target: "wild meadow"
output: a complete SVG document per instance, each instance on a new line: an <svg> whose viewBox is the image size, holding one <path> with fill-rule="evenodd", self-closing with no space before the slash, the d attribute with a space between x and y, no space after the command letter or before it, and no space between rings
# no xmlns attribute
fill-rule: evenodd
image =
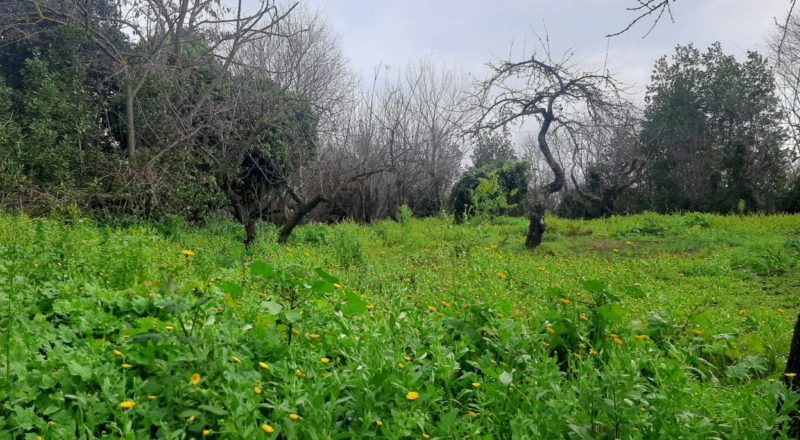
<svg viewBox="0 0 800 440"><path fill-rule="evenodd" d="M590 221L551 219L545 242L535 251L524 249L525 219L498 218L494 222L454 224L447 217L379 222L370 226L309 224L298 229L287 245L273 244L279 231L268 227L259 232L265 237L248 250L241 243L240 226L225 221L190 229L178 222L99 225L87 220L45 220L16 215L0 215L0 437L11 439L287 438L296 439L395 438L401 439L582 438L773 438L799 399L782 384L783 369L800 300L800 216L642 215Z"/></svg>

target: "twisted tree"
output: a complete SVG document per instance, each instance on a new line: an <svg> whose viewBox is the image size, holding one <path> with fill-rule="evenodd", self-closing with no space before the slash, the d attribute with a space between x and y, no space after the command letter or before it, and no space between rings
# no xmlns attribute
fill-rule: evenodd
<svg viewBox="0 0 800 440"><path fill-rule="evenodd" d="M619 98L620 86L610 74L601 70L583 70L571 61L572 53L568 52L559 61L553 58L547 45L543 43L542 55L535 54L521 61L505 61L499 64L490 64L491 76L480 84L476 97L480 115L474 127L474 131L493 130L530 119L535 119L539 125L537 140L538 147L553 175L552 181L535 190L537 196L530 214L530 224L526 242L526 247L535 248L540 244L545 230L544 214L545 210L541 197L546 197L561 190L565 184L565 172L559 161L555 158L548 142L550 134L564 128L576 128L587 121L595 120L606 114L614 112L623 105Z"/></svg>

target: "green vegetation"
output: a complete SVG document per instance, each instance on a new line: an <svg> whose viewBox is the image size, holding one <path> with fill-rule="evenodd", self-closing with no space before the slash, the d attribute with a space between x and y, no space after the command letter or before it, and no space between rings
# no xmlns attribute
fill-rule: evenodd
<svg viewBox="0 0 800 440"><path fill-rule="evenodd" d="M262 239L246 254L234 223L214 223L202 229L187 229L174 223L101 227L83 219L64 222L0 215L0 438L198 438L207 433L211 438L647 438L768 438L784 418L774 410L781 395L787 397L784 414L798 401L780 381L795 315L800 306L800 216L664 216L646 214L595 221L551 220L545 242L535 253L523 249L524 219L497 218L492 225L454 224L444 218L381 222L366 228L346 222L332 227L313 224L299 228L287 247ZM261 232L272 239L279 231L271 227Z"/></svg>

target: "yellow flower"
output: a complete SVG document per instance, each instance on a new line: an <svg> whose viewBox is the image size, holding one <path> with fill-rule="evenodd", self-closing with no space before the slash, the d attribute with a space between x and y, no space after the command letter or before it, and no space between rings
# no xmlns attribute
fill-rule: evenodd
<svg viewBox="0 0 800 440"><path fill-rule="evenodd" d="M419 399L420 395L419 393L415 391L410 391L412 392L408 392L406 396L407 400L412 401Z"/></svg>
<svg viewBox="0 0 800 440"><path fill-rule="evenodd" d="M398 364L398 368L403 369L405 368L405 364L401 362L399 363Z"/></svg>
<svg viewBox="0 0 800 440"><path fill-rule="evenodd" d="M253 389L256 394L261 394L263 390L260 386L255 386Z"/></svg>
<svg viewBox="0 0 800 440"><path fill-rule="evenodd" d="M243 361L242 360L236 356L232 356L231 359L234 363L239 364Z"/></svg>
<svg viewBox="0 0 800 440"><path fill-rule="evenodd" d="M125 370L133 368L133 365L125 363L124 362L121 366L121 368Z"/></svg>
<svg viewBox="0 0 800 440"><path fill-rule="evenodd" d="M37 435L36 440L43 440L43 437L41 435Z"/></svg>
<svg viewBox="0 0 800 440"><path fill-rule="evenodd" d="M640 341L646 341L650 340L650 337L647 335L635 335L634 338Z"/></svg>
<svg viewBox="0 0 800 440"><path fill-rule="evenodd" d="M333 286L337 289L341 289L342 287L342 285L337 283L334 283Z"/></svg>
<svg viewBox="0 0 800 440"><path fill-rule="evenodd" d="M296 377L301 378L305 376L305 375L300 369L296 369L295 374Z"/></svg>
<svg viewBox="0 0 800 440"><path fill-rule="evenodd" d="M586 344L584 343L579 343L578 345L579 349L584 350L587 348Z"/></svg>
<svg viewBox="0 0 800 440"><path fill-rule="evenodd" d="M274 433L274 428L270 425L266 423L265 423L261 425L261 430L266 433L269 434Z"/></svg>
<svg viewBox="0 0 800 440"><path fill-rule="evenodd" d="M700 329L695 329L691 332L696 336L702 336L704 332Z"/></svg>
<svg viewBox="0 0 800 440"><path fill-rule="evenodd" d="M318 340L322 337L320 335L315 333L312 333L308 335L309 338L313 340Z"/></svg>
<svg viewBox="0 0 800 440"><path fill-rule="evenodd" d="M190 423L190 424L195 422L196 420L196 416L193 415L188 418L188 423Z"/></svg>
<svg viewBox="0 0 800 440"><path fill-rule="evenodd" d="M263 369L269 369L269 364L266 362L261 361L261 362L258 363L259 367Z"/></svg>
<svg viewBox="0 0 800 440"><path fill-rule="evenodd" d="M321 361L323 364L327 364L330 363L330 359L326 357L323 357L321 360Z"/></svg>
<svg viewBox="0 0 800 440"><path fill-rule="evenodd" d="M201 378L200 374L196 373L192 375L190 379L191 384L196 386L197 385L201 382Z"/></svg>
<svg viewBox="0 0 800 440"><path fill-rule="evenodd" d="M135 407L136 406L136 402L129 400L128 401L124 401L119 404L119 408L125 410L129 410Z"/></svg>
<svg viewBox="0 0 800 440"><path fill-rule="evenodd" d="M191 250L185 249L180 251L181 254L187 257L192 257L196 255L197 254L193 251Z"/></svg>
<svg viewBox="0 0 800 440"><path fill-rule="evenodd" d="M49 427L54 428L58 425L57 424L56 422L51 420L51 421L48 422Z"/></svg>
<svg viewBox="0 0 800 440"><path fill-rule="evenodd" d="M382 427L383 426L383 422L379 419L375 421L375 425L378 427Z"/></svg>
<svg viewBox="0 0 800 440"><path fill-rule="evenodd" d="M547 326L546 331L550 334L555 334L556 332L551 326Z"/></svg>
<svg viewBox="0 0 800 440"><path fill-rule="evenodd" d="M375 306L371 304L370 304L366 306L368 311L373 311L375 308Z"/></svg>
<svg viewBox="0 0 800 440"><path fill-rule="evenodd" d="M797 375L796 373L785 373L784 376L790 379L794 379Z"/></svg>
<svg viewBox="0 0 800 440"><path fill-rule="evenodd" d="M589 318L584 314L581 314L579 318L582 321L588 321Z"/></svg>
<svg viewBox="0 0 800 440"><path fill-rule="evenodd" d="M212 435L213 431L209 429L205 429L202 431L202 435L205 437L208 437Z"/></svg>
<svg viewBox="0 0 800 440"><path fill-rule="evenodd" d="M615 248L614 250L613 248L613 252L615 253L619 253L620 251L620 250Z"/></svg>
<svg viewBox="0 0 800 440"><path fill-rule="evenodd" d="M148 400L153 401L157 399L157 396L153 395L148 395Z"/></svg>
<svg viewBox="0 0 800 440"><path fill-rule="evenodd" d="M166 325L165 328L168 331L172 331L174 330L174 326L170 325Z"/></svg>
<svg viewBox="0 0 800 440"><path fill-rule="evenodd" d="M430 435L424 433L423 432L422 437L424 440L429 440L431 438Z"/></svg>
<svg viewBox="0 0 800 440"><path fill-rule="evenodd" d="M592 356L597 356L598 354L598 353L595 349L591 348L589 350L589 354Z"/></svg>
<svg viewBox="0 0 800 440"><path fill-rule="evenodd" d="M297 414L293 413L289 415L289 419L293 422L297 422L302 417Z"/></svg>
<svg viewBox="0 0 800 440"><path fill-rule="evenodd" d="M614 343L621 346L625 344L624 343L619 337L614 337L616 338L612 338Z"/></svg>
<svg viewBox="0 0 800 440"><path fill-rule="evenodd" d="M406 355L405 354L404 359L406 362L410 362L412 361L412 357L408 355Z"/></svg>
<svg viewBox="0 0 800 440"><path fill-rule="evenodd" d="M577 360L582 361L583 359L582 355L578 353L574 353L574 356Z"/></svg>
<svg viewBox="0 0 800 440"><path fill-rule="evenodd" d="M468 410L468 416L472 419L474 419L478 417L478 414L474 411L470 410L469 412Z"/></svg>
<svg viewBox="0 0 800 440"><path fill-rule="evenodd" d="M432 313L436 313L438 310L435 306L429 305L427 308L428 311Z"/></svg>
<svg viewBox="0 0 800 440"><path fill-rule="evenodd" d="M563 298L559 300L560 303L564 305L568 305L571 304L572 301L571 300L566 298Z"/></svg>
<svg viewBox="0 0 800 440"><path fill-rule="evenodd" d="M628 246L633 246L633 243L630 241L625 241L625 244Z"/></svg>
<svg viewBox="0 0 800 440"><path fill-rule="evenodd" d="M481 383L479 382L473 382L472 385L473 388L477 389L481 387Z"/></svg>
<svg viewBox="0 0 800 440"><path fill-rule="evenodd" d="M505 280L509 277L508 276L505 272L500 271L496 273L496 276L501 280Z"/></svg>
<svg viewBox="0 0 800 440"><path fill-rule="evenodd" d="M117 350L113 350L113 353L115 357L120 357L124 354L121 351Z"/></svg>

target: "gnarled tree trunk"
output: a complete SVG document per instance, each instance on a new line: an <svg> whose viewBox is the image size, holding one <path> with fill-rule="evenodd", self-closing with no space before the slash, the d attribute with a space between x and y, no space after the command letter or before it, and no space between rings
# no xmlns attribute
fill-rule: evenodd
<svg viewBox="0 0 800 440"><path fill-rule="evenodd" d="M543 205L540 203L535 205L530 214L530 222L526 240L526 247L530 249L536 248L542 243L543 237L546 227L544 219L544 214L545 210Z"/></svg>

